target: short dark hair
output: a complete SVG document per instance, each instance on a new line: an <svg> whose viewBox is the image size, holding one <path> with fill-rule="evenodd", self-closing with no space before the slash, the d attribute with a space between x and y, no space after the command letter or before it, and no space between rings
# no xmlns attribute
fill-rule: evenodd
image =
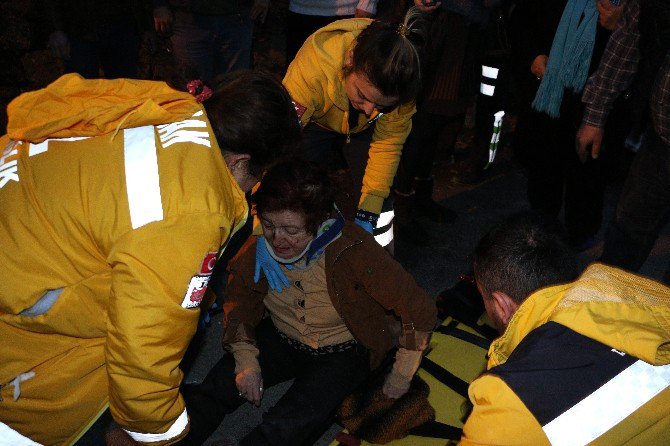
<svg viewBox="0 0 670 446"><path fill-rule="evenodd" d="M245 153L250 155L249 173L257 177L281 159L294 154L300 143L301 131L297 115L289 94L278 80L269 74L253 71L236 71L221 78L219 85L214 91L212 97L203 102L206 111L218 143L223 152Z"/></svg>
<svg viewBox="0 0 670 446"><path fill-rule="evenodd" d="M334 196L332 186L327 174L313 163L299 159L292 159L279 163L267 172L263 178L259 187L251 199L259 216L261 216L266 212L289 210L304 214L306 219L306 231L315 236L320 224L328 218L333 208Z"/></svg>
<svg viewBox="0 0 670 446"><path fill-rule="evenodd" d="M575 253L564 242L551 222L536 213L524 212L513 215L485 235L478 244L474 256L474 270L475 276L486 296L495 291L501 291L507 294L516 302L520 304L533 292L547 286L573 281L578 275Z"/></svg>
<svg viewBox="0 0 670 446"><path fill-rule="evenodd" d="M417 38L421 36L420 19L421 15L417 9L411 7L401 24L384 20L375 20L357 36L353 50L352 66L345 68L345 74L356 72L364 74L371 83L379 90L382 95L389 97L398 97L401 104L415 100L421 86L420 42Z"/></svg>

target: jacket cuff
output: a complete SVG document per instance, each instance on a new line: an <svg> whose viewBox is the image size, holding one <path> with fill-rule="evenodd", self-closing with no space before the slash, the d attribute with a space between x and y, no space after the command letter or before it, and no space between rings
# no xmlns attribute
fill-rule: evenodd
<svg viewBox="0 0 670 446"><path fill-rule="evenodd" d="M261 371L261 369L257 358L258 354L258 349L248 344L247 343L247 347L234 351L233 354L235 361L235 368L234 372L237 374L244 370L250 369L259 372Z"/></svg>
<svg viewBox="0 0 670 446"><path fill-rule="evenodd" d="M140 433L124 429L125 432L134 440L141 443L164 444L169 441L178 439L183 433L189 423L189 421L186 409L183 410L183 411L166 432L158 434L150 433Z"/></svg>
<svg viewBox="0 0 670 446"><path fill-rule="evenodd" d="M378 216L381 212L382 207L384 199L384 197L366 194L362 194L359 202L358 209Z"/></svg>
<svg viewBox="0 0 670 446"><path fill-rule="evenodd" d="M431 332L415 330L412 324L403 324L402 332L399 338L399 344L402 349L422 352L427 348L430 338Z"/></svg>

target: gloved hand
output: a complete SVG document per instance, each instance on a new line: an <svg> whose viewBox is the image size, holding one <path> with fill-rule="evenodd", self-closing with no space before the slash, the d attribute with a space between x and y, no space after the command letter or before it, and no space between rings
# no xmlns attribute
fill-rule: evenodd
<svg viewBox="0 0 670 446"><path fill-rule="evenodd" d="M382 390L387 397L396 399L404 395L408 391L412 379L421 362L422 354L422 350L408 350L401 346L396 353L395 361L392 369L386 377Z"/></svg>
<svg viewBox="0 0 670 446"><path fill-rule="evenodd" d="M252 369L246 369L236 374L235 379L236 386L240 396L245 398L254 405L259 406L263 395L263 382L261 374L259 371Z"/></svg>
<svg viewBox="0 0 670 446"><path fill-rule="evenodd" d="M357 218L354 221L358 226L362 228L367 232L371 234L373 233L373 226L371 222L362 220Z"/></svg>
<svg viewBox="0 0 670 446"><path fill-rule="evenodd" d="M409 379L400 375L393 371L391 371L386 377L383 385L382 390L385 395L390 398L395 399L402 397L409 389L411 381L411 376Z"/></svg>
<svg viewBox="0 0 670 446"><path fill-rule="evenodd" d="M256 248L256 260L254 278L254 282L258 284L261 269L262 269L268 281L270 288L280 293L283 291L283 287L288 288L290 283L282 270L278 262L269 254L264 237L259 236L257 239Z"/></svg>

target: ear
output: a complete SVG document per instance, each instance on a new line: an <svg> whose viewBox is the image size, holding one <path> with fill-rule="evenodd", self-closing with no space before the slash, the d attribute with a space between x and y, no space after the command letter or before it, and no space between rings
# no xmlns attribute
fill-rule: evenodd
<svg viewBox="0 0 670 446"><path fill-rule="evenodd" d="M513 315L517 310L519 305L507 294L501 291L495 291L491 293L491 297L493 301L494 308L493 308L496 314L505 327L506 327Z"/></svg>
<svg viewBox="0 0 670 446"><path fill-rule="evenodd" d="M353 65L353 51L351 48L349 51L348 49L345 59L345 66L348 67L352 67Z"/></svg>
<svg viewBox="0 0 670 446"><path fill-rule="evenodd" d="M251 158L250 154L243 153L229 152L224 153L224 158L231 172L235 170L245 166Z"/></svg>

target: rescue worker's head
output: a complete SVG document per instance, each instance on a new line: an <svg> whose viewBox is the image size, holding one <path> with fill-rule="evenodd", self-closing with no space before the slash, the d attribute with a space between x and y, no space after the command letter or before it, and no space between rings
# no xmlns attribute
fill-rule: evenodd
<svg viewBox="0 0 670 446"><path fill-rule="evenodd" d="M296 150L300 141L301 131L296 113L290 97L280 82L271 75L252 71L238 71L222 77L212 96L203 103L218 143L229 167L240 188L247 192L259 181L264 172L281 159L288 157Z"/></svg>
<svg viewBox="0 0 670 446"><path fill-rule="evenodd" d="M419 52L417 42L421 29L417 26L421 15L418 9L411 7L401 24L378 20L374 21L357 36L353 49L348 53L344 67L345 89L352 106L370 116L375 109L381 112L389 111L399 105L415 100L420 87L421 73Z"/></svg>
<svg viewBox="0 0 670 446"><path fill-rule="evenodd" d="M298 159L281 162L266 173L258 189L252 196L252 201L262 226L265 238L276 256L284 260L291 259L298 260L306 250L309 243L315 238L322 223L330 218L333 207L333 190L327 174L312 163Z"/></svg>
<svg viewBox="0 0 670 446"><path fill-rule="evenodd" d="M498 329L502 333L519 305L532 293L544 287L574 281L579 274L574 253L567 246L546 220L536 214L526 212L511 216L484 236L477 246L474 256L474 272L478 288L483 297L487 313Z"/></svg>

